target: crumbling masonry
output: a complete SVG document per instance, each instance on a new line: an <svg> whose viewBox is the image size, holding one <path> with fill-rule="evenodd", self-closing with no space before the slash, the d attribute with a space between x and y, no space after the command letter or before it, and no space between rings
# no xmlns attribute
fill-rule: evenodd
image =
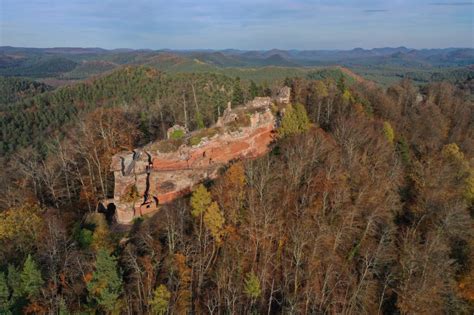
<svg viewBox="0 0 474 315"><path fill-rule="evenodd" d="M186 134L184 129L174 126L168 134L169 139L154 143L131 152L123 152L113 156L111 167L115 177L114 198L104 201L105 205L114 203L116 211L116 218L119 223L126 224L131 222L135 218L157 210L159 204L167 203L190 192L193 186L207 179L212 179L216 177L220 168L233 160L240 159L251 159L264 155L268 150L269 145L273 140L278 117L274 112L277 104L284 105L289 103L290 89L286 87L281 89L274 97L258 97L241 107L231 109L229 105L224 114L213 127ZM171 134L177 129L181 138L174 140Z"/></svg>

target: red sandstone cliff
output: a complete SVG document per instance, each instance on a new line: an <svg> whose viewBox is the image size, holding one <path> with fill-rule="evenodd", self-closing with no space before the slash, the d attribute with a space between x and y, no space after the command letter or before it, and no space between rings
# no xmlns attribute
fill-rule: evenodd
<svg viewBox="0 0 474 315"><path fill-rule="evenodd" d="M209 129L197 131L187 135L177 143L170 140L157 142L133 152L125 152L115 155L112 159L111 169L115 176L114 199L107 202L113 202L116 207L116 215L118 223L130 223L134 218L158 210L158 204L167 203L185 194L189 193L193 186L207 179L211 179L217 176L219 168L233 160L255 158L265 154L268 150L269 144L273 141L277 120L271 109L274 102L283 103L289 103L289 88L284 88L275 98L257 98L244 106L233 110L228 108L216 125Z"/></svg>

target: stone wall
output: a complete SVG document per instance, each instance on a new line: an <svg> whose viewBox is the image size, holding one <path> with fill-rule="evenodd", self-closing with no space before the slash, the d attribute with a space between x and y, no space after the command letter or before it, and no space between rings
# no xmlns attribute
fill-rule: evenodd
<svg viewBox="0 0 474 315"><path fill-rule="evenodd" d="M240 159L251 159L264 155L269 149L269 144L273 141L276 122L276 117L271 110L274 99L267 97L254 99L245 106L233 110L229 108L219 123L219 132L212 133L211 137L203 137L198 144L192 145L185 141L195 137L201 130L186 135L182 145L172 152L162 152L153 144L146 147L129 152L123 152L113 156L111 167L115 177L114 198L108 202L113 202L116 208L116 216L119 223L129 223L136 217L150 213L158 209L158 205L170 202L190 192L193 186L207 179L212 179L216 177L220 168L233 160ZM236 120L239 117L248 117L248 125L236 127L232 120ZM287 101L278 94L278 102ZM130 193L134 191L139 193Z"/></svg>

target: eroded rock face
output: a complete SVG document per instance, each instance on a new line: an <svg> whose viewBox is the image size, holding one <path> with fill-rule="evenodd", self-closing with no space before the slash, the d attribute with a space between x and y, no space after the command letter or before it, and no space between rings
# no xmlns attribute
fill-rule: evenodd
<svg viewBox="0 0 474 315"><path fill-rule="evenodd" d="M268 97L257 98L246 105L237 109L228 111L215 127L202 131L197 131L187 135L182 144L175 150L160 150L163 146L153 144L135 151L116 154L112 159L111 169L114 173L115 179L115 186L113 202L116 207L116 216L119 223L129 223L135 218L157 210L159 204L165 204L190 192L193 186L207 179L212 179L217 176L220 168L233 160L258 158L269 150L269 144L273 141L276 122L276 117L271 111L271 107L274 101L282 102L287 95L278 95L276 100Z"/></svg>

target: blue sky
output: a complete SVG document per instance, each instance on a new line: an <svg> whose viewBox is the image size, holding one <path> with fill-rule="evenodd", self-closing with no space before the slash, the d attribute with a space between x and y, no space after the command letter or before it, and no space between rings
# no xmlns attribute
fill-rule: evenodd
<svg viewBox="0 0 474 315"><path fill-rule="evenodd" d="M294 1L286 0L203 0L61 0L0 0L0 46L5 45L29 47L56 47L60 46L118 48L161 48L184 49L209 48L218 49L230 48L249 49L350 49L356 47L369 48L391 46L405 46L413 48L474 47L473 28L474 0L393 0L387 1L365 0L298 0Z"/></svg>

